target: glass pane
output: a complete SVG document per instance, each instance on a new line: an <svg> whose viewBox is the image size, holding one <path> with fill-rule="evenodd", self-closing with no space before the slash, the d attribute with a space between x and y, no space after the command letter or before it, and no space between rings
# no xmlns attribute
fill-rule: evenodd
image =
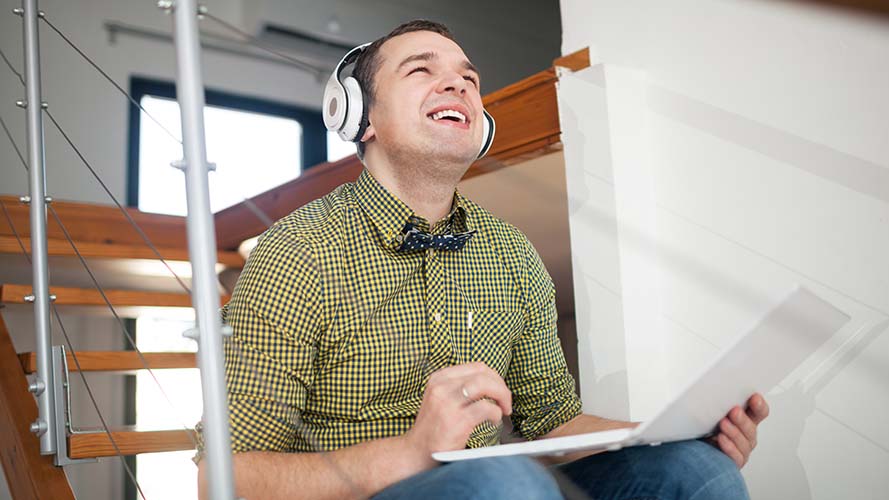
<svg viewBox="0 0 889 500"><path fill-rule="evenodd" d="M293 119L210 106L206 106L204 114L206 142L208 161L216 164L216 171L210 173L209 180L211 209L214 213L298 177L301 170L302 126ZM185 181L183 173L171 167L170 162L181 160L183 156L182 147L151 119L143 115L140 126L139 189L139 209L143 211L176 215L186 215ZM173 100L145 95L140 102L145 109L175 136L181 137L178 103Z"/></svg>

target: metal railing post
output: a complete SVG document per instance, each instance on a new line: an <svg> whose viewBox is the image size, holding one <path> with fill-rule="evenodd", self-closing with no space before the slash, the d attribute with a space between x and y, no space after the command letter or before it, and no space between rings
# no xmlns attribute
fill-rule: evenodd
<svg viewBox="0 0 889 500"><path fill-rule="evenodd" d="M225 387L221 319L218 312L220 301L215 269L217 259L214 221L210 207L203 113L205 101L202 77L197 19L198 9L195 0L177 0L173 8L175 23L174 35L177 58L177 93L181 111L188 214L187 219L188 247L192 267L193 287L192 300L196 313L196 325L199 332L199 356L203 401L203 429L206 452L204 459L208 461L208 484L211 497L215 500L230 500L234 498L233 472L229 429L227 396Z"/></svg>
<svg viewBox="0 0 889 500"><path fill-rule="evenodd" d="M47 219L44 168L44 143L38 31L38 11L37 0L23 0L22 11L24 30L24 74L26 86L26 97L23 103L27 114L27 147L29 166L30 204L30 229L37 364L37 374L35 382L28 388L37 396L39 416L30 429L40 437L40 454L49 455L57 453L56 439L58 430L53 397L53 385L49 282L46 225Z"/></svg>

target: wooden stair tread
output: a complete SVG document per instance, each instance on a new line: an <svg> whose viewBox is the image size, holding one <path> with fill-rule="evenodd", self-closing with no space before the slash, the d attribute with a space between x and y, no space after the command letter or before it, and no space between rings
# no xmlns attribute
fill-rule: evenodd
<svg viewBox="0 0 889 500"><path fill-rule="evenodd" d="M83 241L75 241L78 250L84 258L133 259L157 260L157 255L146 245L111 243L99 243ZM47 243L48 256L76 257L76 254L67 240L48 238ZM184 247L157 247L158 251L163 258L169 261L188 261L188 248ZM242 256L235 251L217 251L217 261L227 267L242 268L245 262ZM0 234L0 253L9 254L21 254L21 247L17 239L13 236ZM22 242L30 253L30 238L22 237Z"/></svg>
<svg viewBox="0 0 889 500"><path fill-rule="evenodd" d="M187 293L156 292L133 290L104 290L105 295L112 306L117 307L137 306L152 307L192 307L191 297ZM108 307L99 290L86 288L51 286L50 293L56 296L55 304L61 306L66 305ZM7 304L25 304L24 296L32 294L32 285L4 284L0 286L0 303ZM231 298L227 295L222 295L221 300L223 304Z"/></svg>
<svg viewBox="0 0 889 500"><path fill-rule="evenodd" d="M111 428L111 435L121 454L128 455L147 453L189 450L194 449L195 432L191 429L161 430L139 430L135 427ZM119 455L108 435L104 430L93 432L83 432L68 435L68 445L69 455L72 459L110 457Z"/></svg>
<svg viewBox="0 0 889 500"><path fill-rule="evenodd" d="M83 371L132 371L146 369L142 360L135 351L84 351L75 353ZM197 368L196 354L188 352L143 352L142 356L150 369ZM36 352L27 352L18 354L19 360L25 373L30 374L36 372ZM77 371L78 367L71 352L67 352L68 364L69 371Z"/></svg>

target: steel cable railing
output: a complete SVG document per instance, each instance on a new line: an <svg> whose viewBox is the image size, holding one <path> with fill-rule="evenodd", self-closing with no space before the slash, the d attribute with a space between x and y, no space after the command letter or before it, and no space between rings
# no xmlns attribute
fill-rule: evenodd
<svg viewBox="0 0 889 500"><path fill-rule="evenodd" d="M53 304L51 308L63 335L70 354L105 432L112 446L115 450L127 474L132 481L144 500L144 495L132 471L126 462L100 409L96 399L90 387L82 370L76 351L64 325L57 307ZM114 316L121 325L127 339L135 349L144 366L150 373L164 398L175 412L175 407L151 369L141 352L137 348L134 340L125 327L123 322L111 305L102 289L96 281L94 276L76 247L65 227L52 206L47 205L83 265ZM4 201L0 199L0 205L8 224L14 235L22 251L23 255L30 264L31 260L30 256L6 206ZM23 167L27 171L28 167L17 145L9 136L13 148L19 156ZM183 424L184 430L195 445L197 445L188 427ZM0 116L0 123L4 122Z"/></svg>
<svg viewBox="0 0 889 500"><path fill-rule="evenodd" d="M69 351L71 354L81 380L94 408L102 426L124 469L127 476L134 485L141 496L142 500L146 499L133 471L127 463L124 456L115 440L108 424L104 417L97 401L82 369L72 342L63 323L57 307L53 304L51 308L62 333ZM30 256L15 226L4 201L0 198L0 205L8 224L14 235L19 245L23 255L30 264L31 260ZM13 147L17 148L13 142Z"/></svg>
<svg viewBox="0 0 889 500"><path fill-rule="evenodd" d="M175 142L182 146L182 140L167 128L155 117L149 112L119 84L115 81L90 57L56 26L44 16L40 18L91 66L117 90L124 96L144 114L156 124ZM240 197L250 212L266 226L270 226L274 221L265 212L246 196L240 195ZM296 62L297 60L266 47L259 42L256 46L277 56ZM207 14L211 18L224 25L236 30L233 26ZM108 193L120 208L119 203L106 188ZM12 70L13 67L7 60L7 64ZM245 32L244 36L249 37ZM135 225L132 219L131 224ZM316 67L315 71L319 71Z"/></svg>
<svg viewBox="0 0 889 500"><path fill-rule="evenodd" d="M97 279L77 247L66 227L51 204L47 204L48 208L98 291L114 317L121 327L125 337L136 353L143 367L154 381L160 393L172 410L173 414L177 414L177 409L136 344L134 339L127 329L123 320L117 313ZM121 460L127 474L144 500L144 494L133 473L127 464L121 451L100 409L90 386L80 368L80 362L57 308L53 304L51 308L63 334L71 356L83 382L85 388L91 400L110 443ZM0 200L5 217L26 259L31 262L30 256L4 202ZM24 170L28 171L29 167L1 115L0 123L19 159ZM179 422L194 447L197 444L188 424ZM3 53L2 57L14 74L20 75L10 63ZM86 161L69 139L69 143L79 154L86 164ZM64 136L64 132L59 126L59 130ZM97 179L107 188L97 175ZM90 166L91 172L96 172Z"/></svg>
<svg viewBox="0 0 889 500"><path fill-rule="evenodd" d="M168 395L163 389L153 370L136 344L135 340L126 327L123 320L116 311L98 280L78 248L66 227L52 205L48 203L48 209L63 233L67 241L72 248L91 280L115 319L119 324L124 335L136 354L144 368L157 385L163 397L170 406L175 415L176 409ZM45 110L47 114L71 147L77 154L110 196L117 202L106 185L52 116ZM25 170L29 169L16 143L7 129L7 136L20 159ZM197 444L189 430L190 426L180 422L184 432L188 435L193 444ZM149 246L153 246L138 226L129 218L136 228L144 237ZM174 278L188 291L181 279L174 274ZM0 121L6 131L5 123L0 116ZM122 212L127 215L126 211L118 205Z"/></svg>

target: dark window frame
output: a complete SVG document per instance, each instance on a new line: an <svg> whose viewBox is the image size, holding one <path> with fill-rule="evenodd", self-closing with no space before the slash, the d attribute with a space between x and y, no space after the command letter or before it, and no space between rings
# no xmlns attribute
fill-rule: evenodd
<svg viewBox="0 0 889 500"><path fill-rule="evenodd" d="M205 101L206 105L294 119L299 122L302 128L302 140L301 149L302 171L327 161L327 133L320 111L272 100L211 89L205 89ZM130 103L128 120L127 185L127 205L133 207L138 207L139 199L139 170L141 111L135 104ZM176 90L174 82L133 75L130 79L130 94L136 102L141 102L142 96L176 99Z"/></svg>

